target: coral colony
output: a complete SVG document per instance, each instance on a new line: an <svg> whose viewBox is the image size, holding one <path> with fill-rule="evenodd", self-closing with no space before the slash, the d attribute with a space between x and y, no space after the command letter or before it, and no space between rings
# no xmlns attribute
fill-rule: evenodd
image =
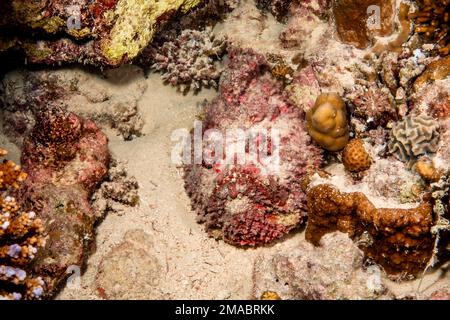
<svg viewBox="0 0 450 320"><path fill-rule="evenodd" d="M449 263L450 249L450 55L450 0L161 0L157 1L119 0L39 1L5 0L0 2L0 53L3 63L0 70L1 141L10 152L0 165L0 299L49 299L64 291L71 270L88 269L82 278L91 298L126 297L128 287L142 280L127 275L130 269L155 283L147 297L197 297L199 287L167 292L169 285L158 277L164 268L152 244L186 252L186 242L197 241L198 248L215 245L244 259L254 270L245 278L253 292L234 292L225 296L268 300L291 299L450 299L450 281L448 276L434 292L399 294L385 286L421 279ZM182 212L168 215L199 222L198 235L180 240L183 231L192 232L192 224L173 227L166 213L148 223L149 210L165 211L164 205L148 203L149 193L156 198L171 195ZM147 144L159 144L159 154L149 154L143 163L135 162L133 154ZM147 172L163 171L178 189L154 181L149 189ZM109 222L100 232L102 241L96 241L96 228L102 219ZM169 154L167 164L157 167L152 160ZM162 138L156 133L175 124L181 124ZM184 267L173 267L166 251L167 273ZM141 225L143 230L128 229L127 223ZM86 263L97 246L98 256ZM260 246L261 252L240 249ZM122 244L117 244L117 235L125 234ZM192 109L202 96L208 98ZM5 157L8 151L0 148L0 156ZM159 116L151 112L157 105Z"/></svg>

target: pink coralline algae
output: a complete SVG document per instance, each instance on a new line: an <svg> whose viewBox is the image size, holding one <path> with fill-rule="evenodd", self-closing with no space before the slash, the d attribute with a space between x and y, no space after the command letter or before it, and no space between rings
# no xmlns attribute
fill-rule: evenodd
<svg viewBox="0 0 450 320"><path fill-rule="evenodd" d="M109 160L108 139L92 121L82 119L74 114L64 110L59 106L50 105L46 108L36 112L36 123L29 136L24 139L21 160L24 170L28 175L20 196L24 203L36 208L37 216L42 220L48 234L48 241L36 258L34 265L34 271L43 277L48 286L47 296L55 295L62 281L68 276L67 269L73 265L81 267L89 252L91 242L94 237L94 224L100 217L91 209L90 198L95 188L107 173Z"/></svg>
<svg viewBox="0 0 450 320"><path fill-rule="evenodd" d="M282 83L271 78L268 65L263 56L251 50L232 49L229 54L229 60L220 83L218 96L206 107L202 132L213 128L224 134L228 128L240 128L245 131L257 128L271 133L266 140L267 154L274 155L278 150L279 158L279 170L273 171L267 170L270 167L258 158L251 158L249 144L254 141L261 141L261 135L251 136L245 148L245 163L225 164L225 155L213 164L185 164L185 187L192 201L192 207L198 214L198 221L204 224L210 235L235 245L252 246L270 243L284 235L304 221L306 214L306 197L301 188L302 180L310 169L316 169L321 165L322 157L321 150L313 145L305 129L305 116L303 111L291 104L282 88ZM275 143L272 129L279 130L279 144ZM214 153L204 141L204 151ZM226 141L227 148L230 141Z"/></svg>

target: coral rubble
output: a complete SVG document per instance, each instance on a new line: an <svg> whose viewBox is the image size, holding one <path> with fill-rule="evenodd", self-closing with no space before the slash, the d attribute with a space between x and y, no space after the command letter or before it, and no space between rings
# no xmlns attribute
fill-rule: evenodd
<svg viewBox="0 0 450 320"><path fill-rule="evenodd" d="M337 151L342 149L347 144L349 137L349 132L347 120L347 115L345 103L337 93L330 93L328 94L323 94L317 97L314 107L306 112L306 119L308 132L314 140L316 142L325 149L332 151Z"/></svg>
<svg viewBox="0 0 450 320"><path fill-rule="evenodd" d="M296 247L270 254L260 254L256 261L253 273L253 295L256 299L266 290L274 290L282 300L361 299L391 299L393 295L384 284L379 267L371 265L364 269L363 252L344 233L335 232L324 235L320 242L320 246L316 247L309 242L301 242Z"/></svg>
<svg viewBox="0 0 450 320"><path fill-rule="evenodd" d="M301 180L310 168L318 168L322 160L320 149L312 144L304 126L304 112L290 103L282 90L282 84L271 78L268 66L263 56L248 49L232 49L229 54L229 61L220 83L218 96L206 107L203 131L214 129L224 133L227 128L241 128L247 132L252 129L263 130L263 134L268 134L272 128L282 131L282 139L277 146L275 138L269 134L268 150L270 154L279 153L278 171L271 171L272 163L250 157L249 147L245 148L245 163L226 164L225 158L217 158L215 164L195 164L185 165L185 187L191 199L193 209L198 213L198 221L203 223L210 234L236 245L258 245L268 243L282 236L300 224L306 215L305 196L301 189ZM261 140L261 135L249 137L249 144ZM212 149L206 143L205 148L213 153L220 151Z"/></svg>
<svg viewBox="0 0 450 320"><path fill-rule="evenodd" d="M0 202L0 300L5 299L39 299L43 297L45 285L42 278L33 276L31 265L39 249L45 245L44 227L42 221L36 215L35 211L25 211L21 208L20 204L12 194L26 178L26 174L21 170L19 166L8 160L4 160L0 167L0 192L1 190ZM0 148L0 152L2 156L6 155L6 151Z"/></svg>

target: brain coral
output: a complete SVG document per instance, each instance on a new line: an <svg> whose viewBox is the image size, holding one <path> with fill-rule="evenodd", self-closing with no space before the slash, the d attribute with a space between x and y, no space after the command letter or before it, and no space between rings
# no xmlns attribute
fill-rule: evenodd
<svg viewBox="0 0 450 320"><path fill-rule="evenodd" d="M316 100L314 107L307 111L306 116L308 132L314 140L316 142L324 148L330 151L337 151L342 149L347 144L349 136L349 132L347 120L347 116L345 103L339 95L334 93L328 93L326 94L321 94Z"/></svg>
<svg viewBox="0 0 450 320"><path fill-rule="evenodd" d="M308 168L316 168L320 166L322 159L320 148L313 146L304 126L304 113L290 103L282 88L282 84L271 77L264 57L250 50L232 49L229 55L229 61L221 80L219 88L219 94L206 108L203 130L214 129L224 133L229 128L241 128L246 131L255 127L265 131L274 128L279 129L280 137L278 145L272 142L271 135L268 144L268 153L279 152L279 170L272 172L264 171L269 168L259 159L251 159L249 148L245 148L246 162L225 164L225 156L212 165L206 163L185 165L185 187L191 199L192 206L198 215L198 221L205 224L207 231L212 235L234 245L259 245L268 243L282 236L301 223L306 215L306 198L301 189L301 179L306 175ZM250 137L249 143L260 141L260 135ZM210 152L209 147L204 143L205 151Z"/></svg>
<svg viewBox="0 0 450 320"><path fill-rule="evenodd" d="M0 174L1 178L0 187L1 194L0 199L0 299L37 299L41 298L44 292L44 281L39 277L33 277L30 273L29 269L30 263L35 257L37 250L45 244L44 231L43 225L41 220L36 218L36 214L32 211L23 211L14 197L10 195L12 189L17 189L22 181L26 178L26 174L20 170L20 167L16 165L11 161L5 161L0 166ZM6 150L0 149L0 153L2 156L6 154Z"/></svg>
<svg viewBox="0 0 450 320"><path fill-rule="evenodd" d="M400 161L412 163L419 155L436 152L439 141L439 123L431 117L426 115L419 115L409 114L401 121L395 124L390 133L390 140L388 143L389 152L394 153Z"/></svg>

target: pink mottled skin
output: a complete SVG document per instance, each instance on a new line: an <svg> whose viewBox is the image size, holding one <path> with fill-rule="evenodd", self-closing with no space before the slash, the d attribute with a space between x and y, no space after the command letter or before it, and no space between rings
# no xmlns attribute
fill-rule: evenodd
<svg viewBox="0 0 450 320"><path fill-rule="evenodd" d="M301 183L309 168L313 170L320 166L322 161L322 151L314 146L304 128L304 112L290 103L281 83L271 77L264 57L251 50L231 49L229 56L229 61L220 83L219 94L206 108L203 130L216 129L224 133L228 128L240 128L244 130L257 127L267 130L274 128L280 130L280 145L274 145L271 136L268 137L268 156L276 150L280 153L280 171L264 174L264 166L259 159L246 158L245 164L227 164L221 159L213 165L185 165L185 187L191 199L192 207L198 214L198 222L203 223L210 234L222 238L230 244L242 246L253 246L267 244L281 237L302 223L306 215L306 198L301 189ZM251 140L259 145L263 137L257 135Z"/></svg>

